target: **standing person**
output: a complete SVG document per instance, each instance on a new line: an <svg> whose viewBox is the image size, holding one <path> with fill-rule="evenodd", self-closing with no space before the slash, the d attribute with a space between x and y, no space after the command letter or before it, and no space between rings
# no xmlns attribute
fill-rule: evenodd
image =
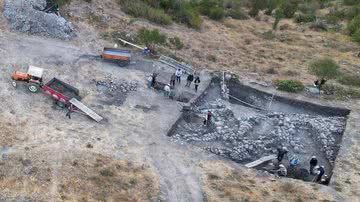
<svg viewBox="0 0 360 202"><path fill-rule="evenodd" d="M277 158L278 162L281 162L284 157L288 152L287 148L285 147L281 147L283 148L277 148L278 154L277 153Z"/></svg>
<svg viewBox="0 0 360 202"><path fill-rule="evenodd" d="M187 78L187 82L186 86L189 87L190 87L190 86L194 79L194 75L191 73L190 73Z"/></svg>
<svg viewBox="0 0 360 202"><path fill-rule="evenodd" d="M211 121L213 115L211 111L208 111L207 116L206 125L210 125Z"/></svg>
<svg viewBox="0 0 360 202"><path fill-rule="evenodd" d="M66 114L66 118L67 116L70 120L71 118L71 114L72 110L70 106L68 109L68 112Z"/></svg>
<svg viewBox="0 0 360 202"><path fill-rule="evenodd" d="M154 87L156 84L156 79L158 75L157 73L153 73L152 78L151 87Z"/></svg>
<svg viewBox="0 0 360 202"><path fill-rule="evenodd" d="M312 156L311 160L310 161L310 170L309 170L311 175L315 174L314 173L314 169L316 165L317 167L318 161L316 157L317 156Z"/></svg>
<svg viewBox="0 0 360 202"><path fill-rule="evenodd" d="M195 86L195 92L199 91L198 90L198 87L201 81L200 80L199 76L197 76L194 82Z"/></svg>
<svg viewBox="0 0 360 202"><path fill-rule="evenodd" d="M165 85L164 90L164 95L165 97L169 97L170 96L171 88L170 89L170 84L166 84L168 85Z"/></svg>
<svg viewBox="0 0 360 202"><path fill-rule="evenodd" d="M170 81L171 86L175 87L176 76L174 72L171 76Z"/></svg>
<svg viewBox="0 0 360 202"><path fill-rule="evenodd" d="M181 77L183 73L181 69L177 69L176 73L175 71L176 77L176 79L178 83L181 83Z"/></svg>
<svg viewBox="0 0 360 202"><path fill-rule="evenodd" d="M322 178L322 177L325 173L325 171L324 166L320 166L318 170L318 175L316 179L316 182L320 182Z"/></svg>

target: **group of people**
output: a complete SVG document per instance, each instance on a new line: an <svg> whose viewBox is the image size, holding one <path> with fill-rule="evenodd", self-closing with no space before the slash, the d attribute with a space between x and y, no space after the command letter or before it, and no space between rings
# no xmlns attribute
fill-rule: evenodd
<svg viewBox="0 0 360 202"><path fill-rule="evenodd" d="M180 85L182 80L183 72L183 70L179 69L177 69L176 72L171 75L170 79L170 83L164 86L164 95L168 97L172 97L171 96L172 89L174 89L176 85ZM201 81L200 82L200 77L196 72L195 74L189 73L187 77L187 82L185 86L188 87L190 87L192 83L193 82L194 82L195 90L196 93L198 91L198 87Z"/></svg>
<svg viewBox="0 0 360 202"><path fill-rule="evenodd" d="M315 155L311 157L309 164L310 164L309 173L315 177L313 181L321 184L328 185L330 180L330 178L326 175L325 174L325 167L322 165L318 166L318 160ZM285 147L277 148L277 160L279 164L279 168L273 171L275 172L280 176L287 176L287 169L283 163L282 162L285 156L288 152L288 149ZM291 158L290 161L290 166L294 166L298 165L299 161L299 160L295 158Z"/></svg>
<svg viewBox="0 0 360 202"><path fill-rule="evenodd" d="M200 77L196 72L195 75L193 73L189 73L187 77L187 82L185 86L188 87L190 87L192 83L193 81L194 83L196 93L198 91L198 87L201 81L200 82ZM181 84L182 77L184 73L183 74L183 70L179 69L177 69L175 73L171 75L170 82L169 86L171 87L175 87L176 83Z"/></svg>

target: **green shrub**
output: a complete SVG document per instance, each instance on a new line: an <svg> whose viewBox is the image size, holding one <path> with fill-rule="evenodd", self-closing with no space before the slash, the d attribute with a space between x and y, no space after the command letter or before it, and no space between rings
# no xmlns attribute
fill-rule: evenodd
<svg viewBox="0 0 360 202"><path fill-rule="evenodd" d="M344 10L344 14L346 19L351 20L357 16L360 15L360 3L359 5L350 7L345 9Z"/></svg>
<svg viewBox="0 0 360 202"><path fill-rule="evenodd" d="M171 17L164 12L164 11L160 9L154 8L139 0L120 0L119 2L121 3L123 11L126 13L135 17L138 17L145 18L152 22L164 25L169 25L173 22L172 21Z"/></svg>
<svg viewBox="0 0 360 202"><path fill-rule="evenodd" d="M360 44L360 29L358 29L351 37L354 42L356 42Z"/></svg>
<svg viewBox="0 0 360 202"><path fill-rule="evenodd" d="M327 79L325 80L336 78L339 74L339 66L335 61L330 58L323 58L314 61L310 64L309 71L312 74L316 76L320 79Z"/></svg>
<svg viewBox="0 0 360 202"><path fill-rule="evenodd" d="M316 21L316 16L313 14L298 14L294 17L294 21L297 23L303 23L312 22Z"/></svg>
<svg viewBox="0 0 360 202"><path fill-rule="evenodd" d="M349 33L351 37L354 33L355 34L356 31L360 29L360 15L357 16L350 21L350 23L349 23L347 28L349 32Z"/></svg>
<svg viewBox="0 0 360 202"><path fill-rule="evenodd" d="M308 3L299 4L298 9L299 10L303 13L306 14L315 14L316 10L317 10L321 7L320 6L319 2L306 2Z"/></svg>
<svg viewBox="0 0 360 202"><path fill-rule="evenodd" d="M202 19L198 13L195 9L188 5L179 4L176 8L176 11L173 15L173 19L178 22L188 25L190 27L198 29L200 28L202 23Z"/></svg>
<svg viewBox="0 0 360 202"><path fill-rule="evenodd" d="M138 31L137 37L137 41L143 44L165 44L167 40L167 39L166 35L160 33L158 29L149 30L145 28L142 28L142 29Z"/></svg>
<svg viewBox="0 0 360 202"><path fill-rule="evenodd" d="M59 7L60 7L71 2L71 0L50 0L51 3L58 6Z"/></svg>
<svg viewBox="0 0 360 202"><path fill-rule="evenodd" d="M210 9L209 17L214 20L220 20L224 18L225 14L224 9L221 7L215 7Z"/></svg>
<svg viewBox="0 0 360 202"><path fill-rule="evenodd" d="M343 0L343 4L346 5L350 5L348 6L359 4L359 1L357 0Z"/></svg>
<svg viewBox="0 0 360 202"><path fill-rule="evenodd" d="M234 9L229 9L228 12L227 10L225 15L233 18L234 19L245 20L249 18L246 12L241 8L238 8Z"/></svg>
<svg viewBox="0 0 360 202"><path fill-rule="evenodd" d="M180 50L184 47L184 45L180 39L181 38L176 37L172 38L169 38L170 45L171 43L175 49Z"/></svg>
<svg viewBox="0 0 360 202"><path fill-rule="evenodd" d="M298 4L292 1L285 1L281 6L281 8L283 12L285 17L288 18L292 18L297 10L298 5L296 5Z"/></svg>
<svg viewBox="0 0 360 202"><path fill-rule="evenodd" d="M348 87L335 83L329 82L331 83L326 83L322 88L322 89L326 95L331 95L336 97L333 98L342 99L359 99L360 97L360 91L358 88Z"/></svg>
<svg viewBox="0 0 360 202"><path fill-rule="evenodd" d="M280 21L284 16L283 11L281 9L277 9L275 12L275 20L273 24L273 30L276 30L278 25Z"/></svg>
<svg viewBox="0 0 360 202"><path fill-rule="evenodd" d="M353 75L347 74L343 74L338 80L338 82L344 85L360 87L360 75Z"/></svg>
<svg viewBox="0 0 360 202"><path fill-rule="evenodd" d="M302 82L297 80L275 80L274 83L276 86L278 90L289 92L296 93L303 91L305 87L304 86Z"/></svg>

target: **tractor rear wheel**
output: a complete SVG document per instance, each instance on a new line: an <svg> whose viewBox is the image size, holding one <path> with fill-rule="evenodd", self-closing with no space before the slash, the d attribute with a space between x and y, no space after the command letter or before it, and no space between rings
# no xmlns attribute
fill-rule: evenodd
<svg viewBox="0 0 360 202"><path fill-rule="evenodd" d="M56 100L56 105L61 108L65 108L65 103L60 101L59 99L57 102Z"/></svg>
<svg viewBox="0 0 360 202"><path fill-rule="evenodd" d="M40 87L38 84L33 83L29 83L28 86L29 91L33 93L37 93L39 91Z"/></svg>

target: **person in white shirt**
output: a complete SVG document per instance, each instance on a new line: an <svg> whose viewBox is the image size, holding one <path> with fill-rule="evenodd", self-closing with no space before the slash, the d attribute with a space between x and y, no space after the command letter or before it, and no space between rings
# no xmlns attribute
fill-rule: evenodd
<svg viewBox="0 0 360 202"><path fill-rule="evenodd" d="M181 77L183 73L181 69L178 69L175 74L176 75L176 79L178 83L181 83Z"/></svg>
<svg viewBox="0 0 360 202"><path fill-rule="evenodd" d="M170 85L171 84L167 84L166 86L165 84L164 91L164 95L167 97L171 96L170 95L171 90Z"/></svg>

